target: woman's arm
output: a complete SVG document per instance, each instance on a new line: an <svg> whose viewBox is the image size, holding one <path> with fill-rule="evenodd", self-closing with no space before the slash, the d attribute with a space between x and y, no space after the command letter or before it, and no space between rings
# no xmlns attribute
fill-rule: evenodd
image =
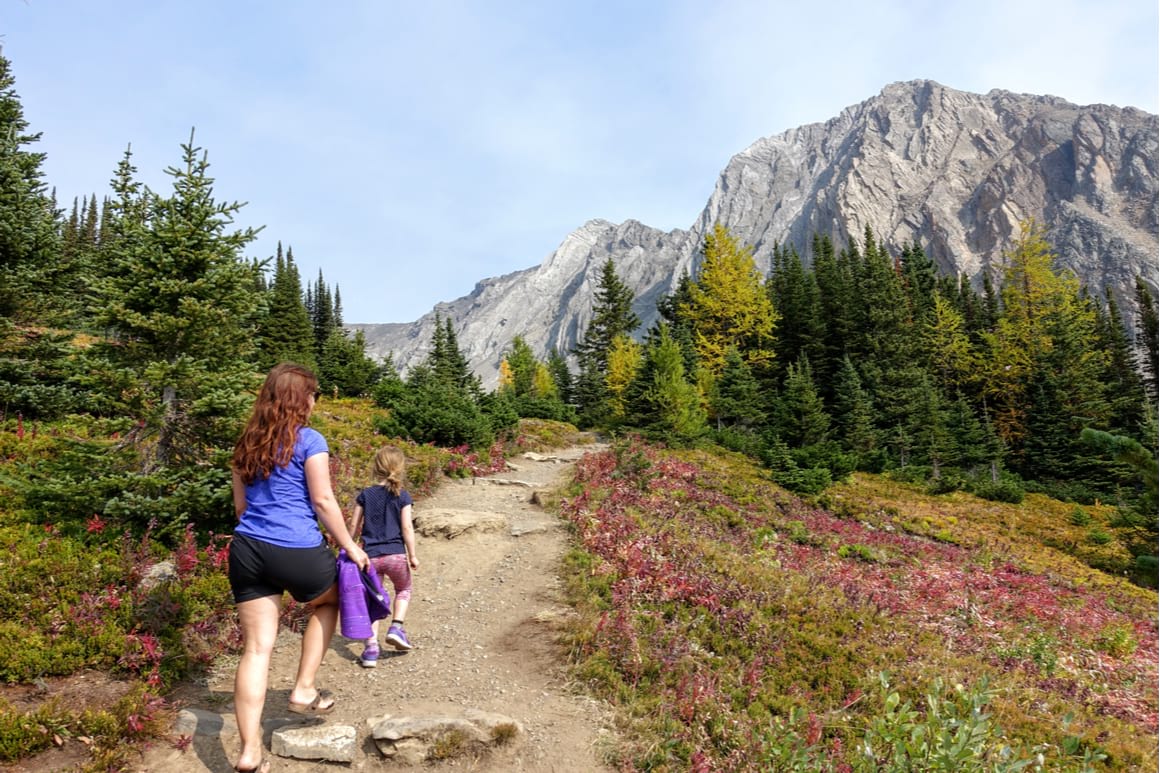
<svg viewBox="0 0 1160 773"><path fill-rule="evenodd" d="M367 555L357 544L350 535L330 482L329 454L324 452L312 455L306 459L305 466L306 482L310 498L318 518L351 560L358 565L360 569L364 569L368 561Z"/></svg>
<svg viewBox="0 0 1160 773"><path fill-rule="evenodd" d="M239 521L245 511L247 506L245 491L245 485L236 469L232 474L232 494L236 517Z"/></svg>
<svg viewBox="0 0 1160 773"><path fill-rule="evenodd" d="M415 550L415 540L412 516L412 505L405 505L401 511L400 516L402 536L406 549L410 567L415 570L420 566Z"/></svg>

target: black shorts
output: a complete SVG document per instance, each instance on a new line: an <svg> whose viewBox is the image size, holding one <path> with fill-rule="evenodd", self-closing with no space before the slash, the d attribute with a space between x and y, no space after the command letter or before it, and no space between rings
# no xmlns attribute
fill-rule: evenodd
<svg viewBox="0 0 1160 773"><path fill-rule="evenodd" d="M323 594L337 582L336 558L325 542L313 548L290 548L273 545L242 535L235 534L230 543L228 573L235 604L288 591L297 602L306 603Z"/></svg>

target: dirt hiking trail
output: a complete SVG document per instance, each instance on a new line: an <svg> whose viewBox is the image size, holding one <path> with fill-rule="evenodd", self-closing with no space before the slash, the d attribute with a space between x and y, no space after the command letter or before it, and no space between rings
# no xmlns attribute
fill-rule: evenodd
<svg viewBox="0 0 1160 773"><path fill-rule="evenodd" d="M563 669L565 655L556 636L569 611L563 603L557 572L567 539L562 522L539 506L542 497L566 484L575 460L601 446L581 445L511 458L507 471L476 479L444 481L432 495L414 504L419 560L406 627L414 649L401 654L385 646L376 669L361 668L362 643L335 636L319 671L318 684L335 695L336 710L322 718L306 718L286 710L300 649L300 635L282 628L273 657L262 728L271 772L416 770L421 768L383 755L371 733L381 718L459 717L473 709L514 719L523 730L511 741L479 753L466 749L422 764L422 770L478 771L482 773L608 771L600 753L611 737L611 723L598 703L571 690ZM182 710L173 738L192 737L186 748L163 742L155 743L133 770L154 773L228 773L239 749L231 697L235 658L223 658L205 683L184 687L177 696ZM270 754L274 733L310 726L345 731L352 760L300 759Z"/></svg>

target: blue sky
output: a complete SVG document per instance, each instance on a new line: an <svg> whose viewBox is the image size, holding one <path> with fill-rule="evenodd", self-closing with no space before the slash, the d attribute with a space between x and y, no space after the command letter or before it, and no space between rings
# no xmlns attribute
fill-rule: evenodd
<svg viewBox="0 0 1160 773"><path fill-rule="evenodd" d="M246 255L269 257L279 241L292 248L304 279L339 286L346 322L411 322L439 303L468 294L478 280L539 265L571 231L590 219L635 220L665 230L692 226L729 159L759 138L830 118L897 81L928 78L959 90L983 93L993 88L1058 96L1079 104L1107 103L1157 112L1160 26L1157 0L902 0L813 2L641 0L571 2L495 0L444 2L241 0L231 2L8 0L0 8L0 45L11 64L30 129L41 134L45 178L68 207L74 196L107 195L113 170L130 143L139 179L166 195L171 189L164 169L179 162L181 145L196 127L196 144L207 151L218 200L248 201L236 224L265 228Z"/></svg>

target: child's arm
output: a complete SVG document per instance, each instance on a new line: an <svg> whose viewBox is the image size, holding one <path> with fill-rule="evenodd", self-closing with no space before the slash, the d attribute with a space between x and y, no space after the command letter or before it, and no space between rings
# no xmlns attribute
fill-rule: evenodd
<svg viewBox="0 0 1160 773"><path fill-rule="evenodd" d="M412 518L412 505L408 504L402 508L400 515L401 527L402 535L411 569L417 569L420 563L415 551L415 540L413 523Z"/></svg>
<svg viewBox="0 0 1160 773"><path fill-rule="evenodd" d="M348 531L357 541L360 537L360 533L363 523L363 516L364 512L361 504L356 503L348 525Z"/></svg>

